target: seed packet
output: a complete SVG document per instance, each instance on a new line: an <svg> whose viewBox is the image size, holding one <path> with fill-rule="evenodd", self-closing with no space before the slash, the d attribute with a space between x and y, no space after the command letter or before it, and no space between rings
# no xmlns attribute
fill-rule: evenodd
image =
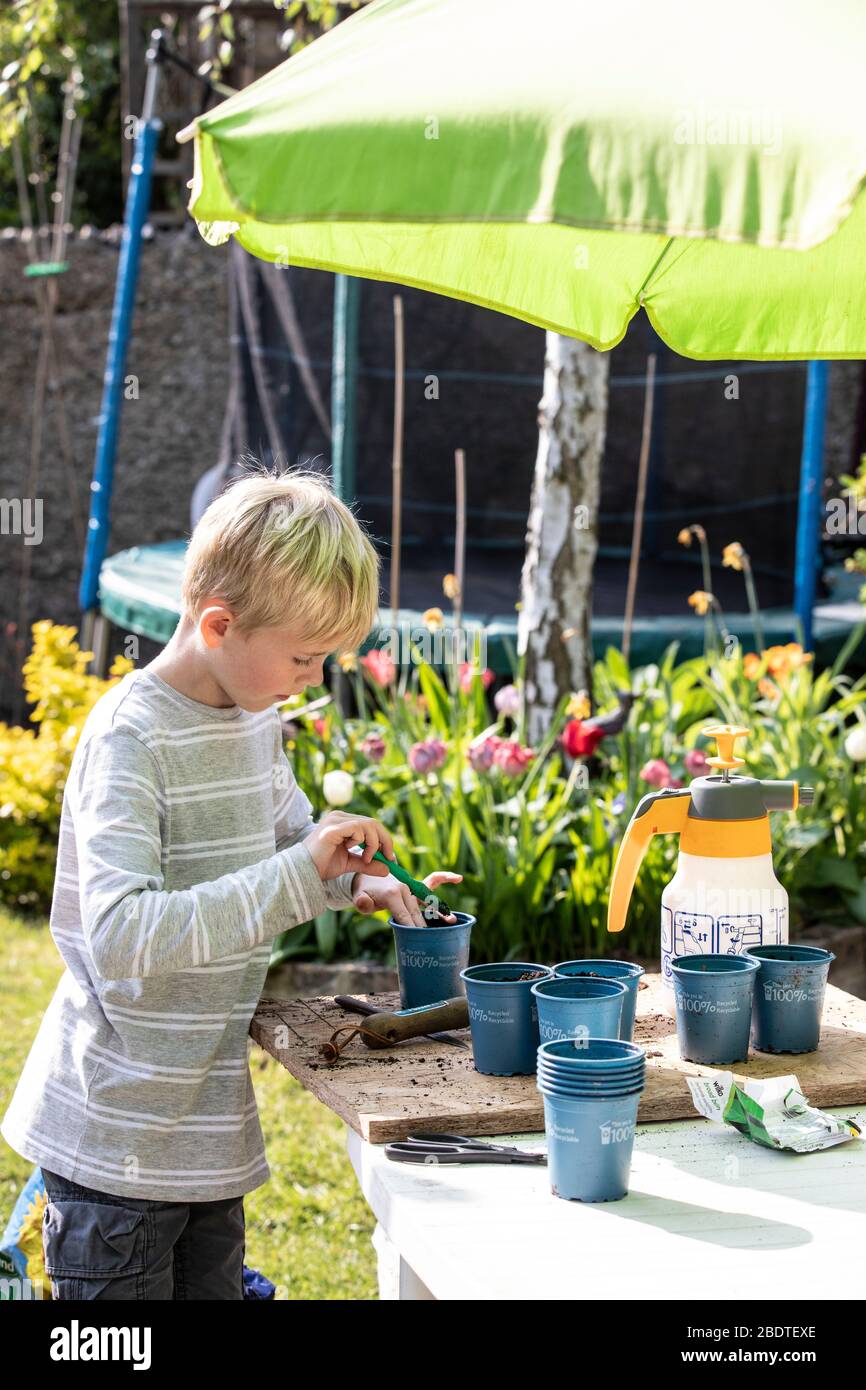
<svg viewBox="0 0 866 1390"><path fill-rule="evenodd" d="M732 1072L719 1071L687 1079L696 1109L715 1123L731 1125L748 1138L766 1147L797 1152L813 1152L861 1137L860 1126L851 1119L838 1117L810 1107L794 1075L746 1080L742 1086L735 1084Z"/></svg>
<svg viewBox="0 0 866 1390"><path fill-rule="evenodd" d="M5 1230L0 1240L0 1299L51 1299L50 1283L45 1273L42 1240L42 1217L46 1202L46 1197L41 1168L35 1167L19 1196Z"/></svg>

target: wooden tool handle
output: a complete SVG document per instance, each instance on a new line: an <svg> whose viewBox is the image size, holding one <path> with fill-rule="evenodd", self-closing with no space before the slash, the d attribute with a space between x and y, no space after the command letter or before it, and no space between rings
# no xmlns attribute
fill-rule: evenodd
<svg viewBox="0 0 866 1390"><path fill-rule="evenodd" d="M372 1016L364 1023L363 1042L370 1048L382 1047L431 1033L464 1028L469 1025L468 1004L465 996L459 996L433 1005L391 1013L383 1013ZM375 1040L381 1037L381 1043Z"/></svg>

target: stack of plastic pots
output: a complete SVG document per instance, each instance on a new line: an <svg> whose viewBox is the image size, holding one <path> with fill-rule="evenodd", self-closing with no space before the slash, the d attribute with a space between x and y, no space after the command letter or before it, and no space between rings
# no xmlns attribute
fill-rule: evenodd
<svg viewBox="0 0 866 1390"><path fill-rule="evenodd" d="M624 1040L591 1038L587 1040L564 1040L541 1043L537 1057L537 1086L543 1097L549 1170L552 1194L565 1199L592 1202L615 1201L627 1196L638 1104L645 1084L645 1053L642 1047Z"/></svg>

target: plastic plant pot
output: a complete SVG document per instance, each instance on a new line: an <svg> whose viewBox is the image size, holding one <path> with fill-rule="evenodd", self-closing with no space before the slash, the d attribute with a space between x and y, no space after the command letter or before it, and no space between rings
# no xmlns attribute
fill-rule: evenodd
<svg viewBox="0 0 866 1390"><path fill-rule="evenodd" d="M540 1041L547 1041L572 1038L608 1037L619 1038L622 1011L628 991L624 983L614 980L599 980L579 978L557 979L553 978L536 983L531 989L537 1000Z"/></svg>
<svg viewBox="0 0 866 1390"><path fill-rule="evenodd" d="M539 1060L543 1059L555 1065L565 1064L579 1067L582 1073L615 1071L645 1061L646 1053L642 1046L625 1040L590 1038L589 1039L565 1040L546 1042L539 1046Z"/></svg>
<svg viewBox="0 0 866 1390"><path fill-rule="evenodd" d="M819 1045L824 998L829 967L836 955L824 949L792 944L760 946L745 954L759 964L752 1005L751 1042L755 1050L771 1053L801 1053L815 1051Z"/></svg>
<svg viewBox="0 0 866 1390"><path fill-rule="evenodd" d="M641 1093L645 1088L645 1078L642 1077L628 1083L600 1088L587 1088L577 1084L553 1082L539 1075L537 1079L538 1090L545 1094L591 1099L601 1099Z"/></svg>
<svg viewBox="0 0 866 1390"><path fill-rule="evenodd" d="M596 1099L555 1095L542 1090L549 1173L552 1195L569 1200L591 1202L617 1201L627 1196L640 1093Z"/></svg>
<svg viewBox="0 0 866 1390"><path fill-rule="evenodd" d="M544 978L553 978L550 967L524 962L506 962L472 966L460 971L467 997L475 1069L483 1075L534 1075L539 1042L538 1014L532 987L540 978L532 972L541 972Z"/></svg>
<svg viewBox="0 0 866 1390"><path fill-rule="evenodd" d="M631 1041L633 1036L638 991L640 980L645 972L643 967L635 963L606 959L585 959L561 962L553 967L556 978L593 977L620 980L626 985L627 993L623 1006L619 1037L624 1040Z"/></svg>
<svg viewBox="0 0 866 1390"><path fill-rule="evenodd" d="M465 993L460 974L468 964L470 947L470 932L477 918L468 914L455 912L456 922L449 925L420 927L402 924L390 919L388 924L394 929L401 1008L413 1008L436 1003Z"/></svg>
<svg viewBox="0 0 866 1390"><path fill-rule="evenodd" d="M550 1080L554 1084L579 1085L588 1089L604 1089L606 1086L628 1084L636 1080L642 1080L646 1074L644 1065L627 1071L605 1075L593 1074L583 1074L565 1069L553 1067L539 1059L537 1065L537 1075Z"/></svg>
<svg viewBox="0 0 866 1390"><path fill-rule="evenodd" d="M681 1057L694 1062L721 1065L747 1059L753 998L758 962L745 955L706 954L671 957L674 986L677 1030Z"/></svg>

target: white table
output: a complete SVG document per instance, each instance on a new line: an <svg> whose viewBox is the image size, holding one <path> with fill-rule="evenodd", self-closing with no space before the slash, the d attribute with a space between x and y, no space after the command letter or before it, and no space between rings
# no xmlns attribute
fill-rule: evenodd
<svg viewBox="0 0 866 1390"><path fill-rule="evenodd" d="M349 1129L348 1151L359 1182L378 1222L375 1233L381 1298L474 1300L601 1299L859 1299L866 1297L866 1138L807 1156L777 1152L758 1146L732 1129L700 1119L637 1126L629 1195L619 1202L589 1205L552 1197L545 1166L416 1166L388 1161L382 1145L370 1145ZM528 1149L544 1149L544 1134L497 1136ZM866 1106L831 1111L855 1119L866 1130Z"/></svg>

